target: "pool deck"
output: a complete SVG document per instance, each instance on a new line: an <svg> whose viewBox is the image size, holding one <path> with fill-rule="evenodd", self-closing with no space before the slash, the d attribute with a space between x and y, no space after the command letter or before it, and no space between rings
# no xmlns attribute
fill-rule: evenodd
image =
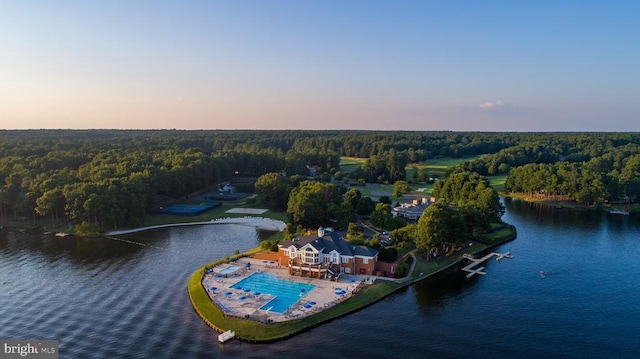
<svg viewBox="0 0 640 359"><path fill-rule="evenodd" d="M213 268L213 273L207 273L203 278L202 283L213 303L223 310L225 315L265 322L278 322L296 319L316 313L330 307L352 295L359 285L363 283L366 276L356 275L347 276L338 282L329 280L289 275L287 267L279 267L277 263L253 258L242 258L241 260L231 263L224 263ZM278 279L315 285L315 287L283 313L259 309L275 297L271 294L263 293L257 296L250 292L246 293L230 287L256 272L264 272L274 274ZM223 276L215 276L218 272L231 265L242 267L234 273ZM336 288L342 288L346 293L341 295L336 293ZM310 302L316 302L309 309L304 306ZM246 270L246 263L250 263L250 269ZM211 287L217 288L212 292ZM240 300L241 296L246 298Z"/></svg>

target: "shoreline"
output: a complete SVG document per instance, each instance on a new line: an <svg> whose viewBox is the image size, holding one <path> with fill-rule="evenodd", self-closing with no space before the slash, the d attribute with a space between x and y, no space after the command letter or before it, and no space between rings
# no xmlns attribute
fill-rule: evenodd
<svg viewBox="0 0 640 359"><path fill-rule="evenodd" d="M564 201L559 201L540 199L516 193L501 194L501 196L506 199L522 201L528 203L534 203L557 208L560 209L569 209L583 211L595 211L608 212L615 208L625 208L630 214L636 213L639 205L635 204L622 203L620 204L603 204L599 206L595 205L585 205L574 202Z"/></svg>
<svg viewBox="0 0 640 359"><path fill-rule="evenodd" d="M256 227L258 229L263 230L282 231L285 227L285 223L282 221L264 217L259 217L248 216L244 217L238 217L218 218L207 221L165 224L122 230L116 230L104 233L105 236L112 236L128 234L150 230L164 228L184 226L204 225L225 224L236 224Z"/></svg>
<svg viewBox="0 0 640 359"><path fill-rule="evenodd" d="M225 315L222 309L215 305L211 300L201 282L206 269L228 261L221 259L205 264L192 273L187 283L187 290L191 304L195 312L204 322L209 327L220 333L230 330L234 331L236 339L251 343L269 343L283 340L311 329L318 326L368 307L396 292L420 281L456 266L464 259L462 253L446 259L426 270L423 268L431 262L425 262L411 252L414 258L409 274L405 277L394 280L377 280L373 285L366 287L360 292L344 301L322 311L300 319L290 321L266 324L239 318L232 318ZM479 249L468 252L474 254L480 254L515 239L518 231L510 224L511 232L490 245L484 245L477 241ZM257 252L257 247L240 256L248 256ZM421 275L414 273L419 265L422 270Z"/></svg>

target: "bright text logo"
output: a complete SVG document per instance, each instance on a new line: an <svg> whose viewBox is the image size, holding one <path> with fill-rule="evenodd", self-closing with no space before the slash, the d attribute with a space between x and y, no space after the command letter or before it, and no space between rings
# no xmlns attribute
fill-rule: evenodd
<svg viewBox="0 0 640 359"><path fill-rule="evenodd" d="M58 358L58 340L0 340L0 359L21 358L31 358L54 359Z"/></svg>

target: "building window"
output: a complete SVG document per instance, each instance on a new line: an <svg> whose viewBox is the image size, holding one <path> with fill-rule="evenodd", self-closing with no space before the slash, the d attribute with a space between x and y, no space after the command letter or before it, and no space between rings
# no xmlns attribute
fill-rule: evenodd
<svg viewBox="0 0 640 359"><path fill-rule="evenodd" d="M368 258L363 258L363 264L366 264L364 265L368 264Z"/></svg>
<svg viewBox="0 0 640 359"><path fill-rule="evenodd" d="M349 261L348 257L342 257L342 263L349 263Z"/></svg>
<svg viewBox="0 0 640 359"><path fill-rule="evenodd" d="M320 263L319 253L305 253L304 259L304 263L311 264L316 264Z"/></svg>

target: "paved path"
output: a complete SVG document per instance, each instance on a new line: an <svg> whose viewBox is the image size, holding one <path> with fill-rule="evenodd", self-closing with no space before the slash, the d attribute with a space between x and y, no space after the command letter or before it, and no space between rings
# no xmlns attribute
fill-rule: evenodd
<svg viewBox="0 0 640 359"><path fill-rule="evenodd" d="M242 225L253 226L260 229L267 230L282 231L285 227L285 223L279 220L260 217L253 217L249 216L247 217L225 218L212 219L211 221L167 224L144 227L124 230L117 230L106 233L105 235L110 236L120 235L138 232L148 230L162 228L182 226L202 225L219 224L238 224Z"/></svg>
<svg viewBox="0 0 640 359"><path fill-rule="evenodd" d="M412 277L415 266L417 262L417 258L416 258L414 253L418 250L416 249L413 250L409 252L409 254L413 259L413 260L407 275L405 277L399 278L380 277L382 276L375 277L378 279L392 281L399 283L406 282L404 281L412 280Z"/></svg>

